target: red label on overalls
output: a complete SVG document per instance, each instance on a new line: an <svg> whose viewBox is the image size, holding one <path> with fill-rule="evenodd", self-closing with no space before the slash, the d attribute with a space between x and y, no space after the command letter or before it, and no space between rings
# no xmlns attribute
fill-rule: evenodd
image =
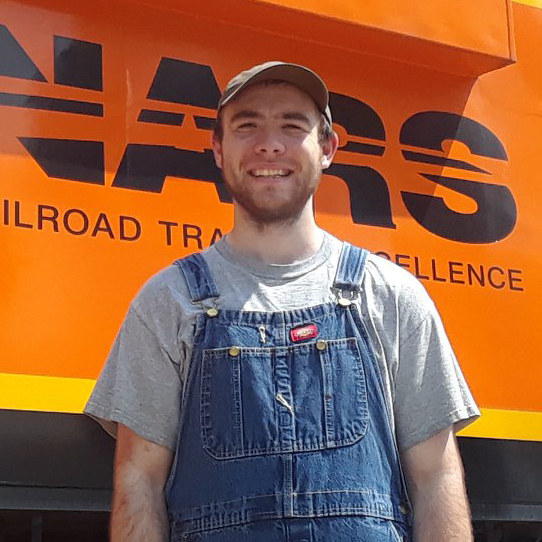
<svg viewBox="0 0 542 542"><path fill-rule="evenodd" d="M312 338L317 337L318 333L318 327L314 324L310 324L290 330L291 341L296 342Z"/></svg>

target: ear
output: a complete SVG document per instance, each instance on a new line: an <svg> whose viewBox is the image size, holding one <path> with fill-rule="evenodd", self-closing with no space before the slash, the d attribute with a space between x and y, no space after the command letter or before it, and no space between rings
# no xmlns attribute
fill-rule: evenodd
<svg viewBox="0 0 542 542"><path fill-rule="evenodd" d="M214 133L213 133L211 138L211 142L214 156L215 162L218 168L222 169L222 142L218 139Z"/></svg>
<svg viewBox="0 0 542 542"><path fill-rule="evenodd" d="M322 151L321 164L322 169L326 169L330 166L332 162L338 147L339 141L338 136L335 131L333 131L330 138L326 141L321 144Z"/></svg>

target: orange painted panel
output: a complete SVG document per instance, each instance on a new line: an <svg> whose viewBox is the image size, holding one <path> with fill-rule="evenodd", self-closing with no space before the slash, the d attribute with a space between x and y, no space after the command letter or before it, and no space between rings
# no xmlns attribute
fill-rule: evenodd
<svg viewBox="0 0 542 542"><path fill-rule="evenodd" d="M381 59L389 58L439 71L466 76L476 76L512 63L515 59L511 10L509 0L485 0L479 4L463 0L459 2L445 1L426 3L420 0L406 4L392 1L363 3L351 1L334 5L328 0L313 2L309 0L231 0L227 3L220 0L207 0L203 3L180 3L176 0L145 0L145 4L156 8L194 15L213 26L219 21L231 24L234 32L257 31L271 39L282 36L351 52L360 52ZM273 58L278 58L279 48Z"/></svg>
<svg viewBox="0 0 542 542"><path fill-rule="evenodd" d="M482 0L475 2L468 0L440 0L436 2L428 2L424 0L414 0L407 2L400 0L365 0L361 2L354 0L339 2L332 0L251 0L322 16L356 25L362 25L421 39L436 42L463 49L468 49L493 56L510 57L508 2L501 0Z"/></svg>
<svg viewBox="0 0 542 542"><path fill-rule="evenodd" d="M180 256L209 245L232 226L232 206L220 200L209 150L209 122L214 116L218 92L235 72L264 60L280 58L308 65L324 76L333 95L336 126L342 145L330 174L325 177L315 199L319 224L338 236L387 255L420 277L434 298L478 402L484 408L542 411L540 388L542 348L533 331L540 327L541 259L540 251L542 195L537 190L539 143L542 136L540 50L542 10L514 4L517 63L477 79L460 77L332 45L342 39L333 25L324 44L179 12L98 0L90 4L45 1L0 3L0 56L7 50L17 63L0 63L0 250L3 258L0 268L0 373L96 379L131 298L147 277Z"/></svg>

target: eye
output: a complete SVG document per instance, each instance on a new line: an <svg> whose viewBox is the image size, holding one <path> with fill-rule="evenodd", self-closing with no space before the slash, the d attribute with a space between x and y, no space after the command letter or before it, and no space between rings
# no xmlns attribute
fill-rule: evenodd
<svg viewBox="0 0 542 542"><path fill-rule="evenodd" d="M252 122L245 122L241 124L239 124L236 128L236 130L244 131L256 128L256 123Z"/></svg>
<svg viewBox="0 0 542 542"><path fill-rule="evenodd" d="M283 128L287 130L288 131L294 132L298 132L305 131L305 128L302 126L298 124L294 124L290 123L283 126Z"/></svg>

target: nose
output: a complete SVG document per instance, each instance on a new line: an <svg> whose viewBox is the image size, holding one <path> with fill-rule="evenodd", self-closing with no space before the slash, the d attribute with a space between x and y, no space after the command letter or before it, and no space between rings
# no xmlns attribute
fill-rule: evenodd
<svg viewBox="0 0 542 542"><path fill-rule="evenodd" d="M272 156L282 155L285 151L285 145L282 140L281 135L274 130L263 130L259 135L255 143L254 149L257 155Z"/></svg>

